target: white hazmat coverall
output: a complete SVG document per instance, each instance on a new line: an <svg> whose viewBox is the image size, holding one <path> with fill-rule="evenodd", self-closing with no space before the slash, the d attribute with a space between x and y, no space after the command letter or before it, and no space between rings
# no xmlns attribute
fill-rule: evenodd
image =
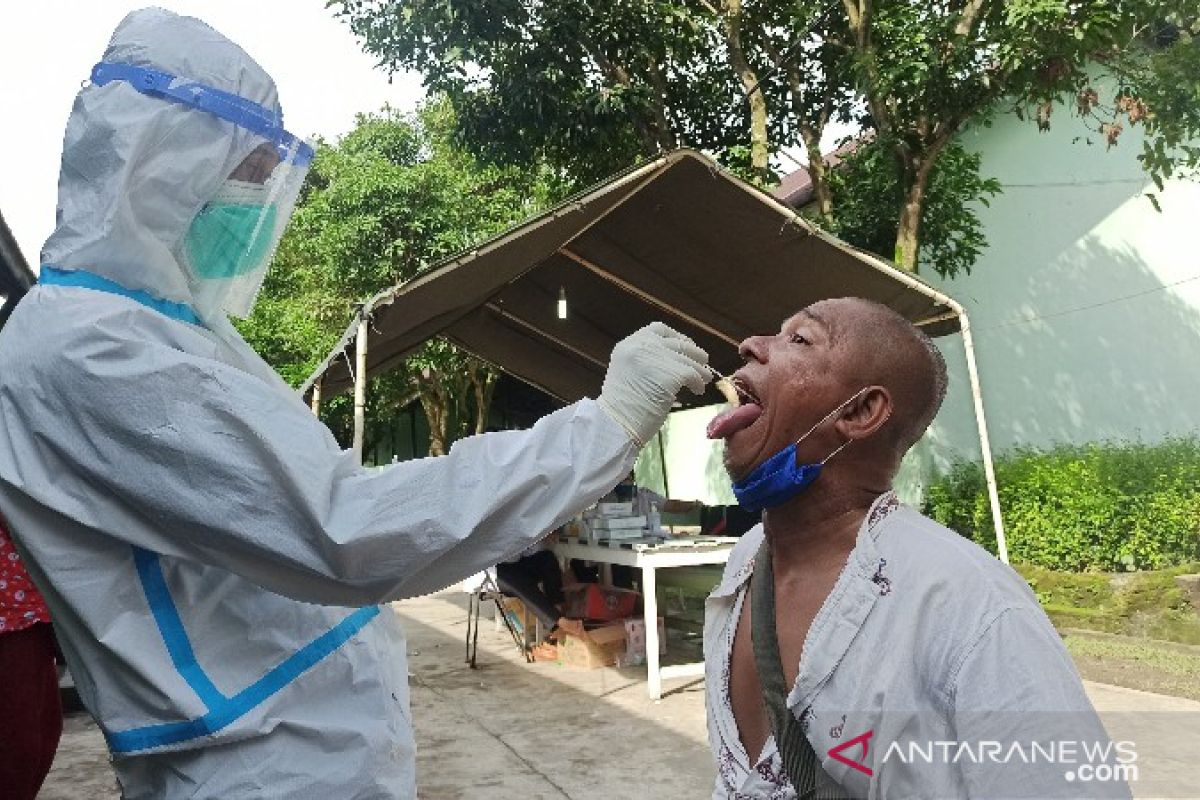
<svg viewBox="0 0 1200 800"><path fill-rule="evenodd" d="M658 324L617 345L601 396L548 415L528 431L489 434L459 441L448 456L362 469L287 385L242 341L218 307L202 308L196 280L178 253L179 241L205 199L247 152L238 128L197 109L145 94L120 81L82 89L67 123L57 225L43 252L43 275L94 276L102 285L39 284L20 303L0 337L0 506L50 607L80 695L105 732L125 798L387 798L416 796L404 637L391 610L373 605L435 591L513 555L612 488L630 469L639 446L663 420L679 388L703 389L705 355L685 338ZM242 50L197 20L152 9L131 14L117 29L103 61L155 68L278 109L273 82ZM169 304L193 307L202 322L181 320Z"/></svg>

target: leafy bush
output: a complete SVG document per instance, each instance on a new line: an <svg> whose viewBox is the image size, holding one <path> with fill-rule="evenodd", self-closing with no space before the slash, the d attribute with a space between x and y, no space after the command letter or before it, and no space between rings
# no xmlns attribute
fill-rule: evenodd
<svg viewBox="0 0 1200 800"><path fill-rule="evenodd" d="M1121 571L1168 568L1200 558L1200 439L1190 437L1168 440L1155 445L1109 442L1080 446L1060 446L1045 452L1028 449L1014 451L996 461L997 480L1011 560L1053 569L1075 571ZM996 545L981 464L959 463L931 484L923 508L929 516L995 552Z"/></svg>

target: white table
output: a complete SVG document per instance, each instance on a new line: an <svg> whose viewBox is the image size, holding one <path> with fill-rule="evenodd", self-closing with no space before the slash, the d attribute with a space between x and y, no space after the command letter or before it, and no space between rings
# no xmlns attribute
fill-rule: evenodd
<svg viewBox="0 0 1200 800"><path fill-rule="evenodd" d="M656 569L726 563L737 540L726 537L699 537L695 542L683 539L656 545L640 544L627 548L582 543L574 539L561 540L554 548L555 554L564 561L575 559L607 564L619 564L641 569L646 639L646 652L648 675L648 692L651 699L658 700L662 693L662 681L666 679L704 676L704 662L660 667L656 586Z"/></svg>

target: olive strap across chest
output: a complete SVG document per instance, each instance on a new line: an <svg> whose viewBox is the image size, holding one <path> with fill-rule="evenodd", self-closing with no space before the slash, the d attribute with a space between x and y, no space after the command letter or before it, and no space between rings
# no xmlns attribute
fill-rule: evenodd
<svg viewBox="0 0 1200 800"><path fill-rule="evenodd" d="M776 612L774 582L769 541L765 538L755 559L754 572L751 582L751 636L756 667L777 748L785 771L795 790L798 800L816 800L819 765L817 757L800 722L787 707L788 690L786 685L775 626Z"/></svg>

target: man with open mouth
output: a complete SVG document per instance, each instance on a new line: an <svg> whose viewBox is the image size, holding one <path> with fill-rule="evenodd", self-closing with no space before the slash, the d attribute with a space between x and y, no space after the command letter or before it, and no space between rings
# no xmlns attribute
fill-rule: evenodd
<svg viewBox="0 0 1200 800"><path fill-rule="evenodd" d="M899 502L891 488L903 456L926 431L946 395L946 364L928 337L892 310L869 301L845 298L816 303L783 322L779 333L748 338L739 348L746 365L731 378L739 400L709 424L709 438L725 440L724 460L740 505L763 513L762 522L741 539L706 607L705 644L709 734L718 772L713 798L900 797L1129 797L1124 780L1082 783L1075 779L1104 762L1112 775L1131 753L1109 741L1064 647L1029 587L1016 573L983 549Z"/></svg>

